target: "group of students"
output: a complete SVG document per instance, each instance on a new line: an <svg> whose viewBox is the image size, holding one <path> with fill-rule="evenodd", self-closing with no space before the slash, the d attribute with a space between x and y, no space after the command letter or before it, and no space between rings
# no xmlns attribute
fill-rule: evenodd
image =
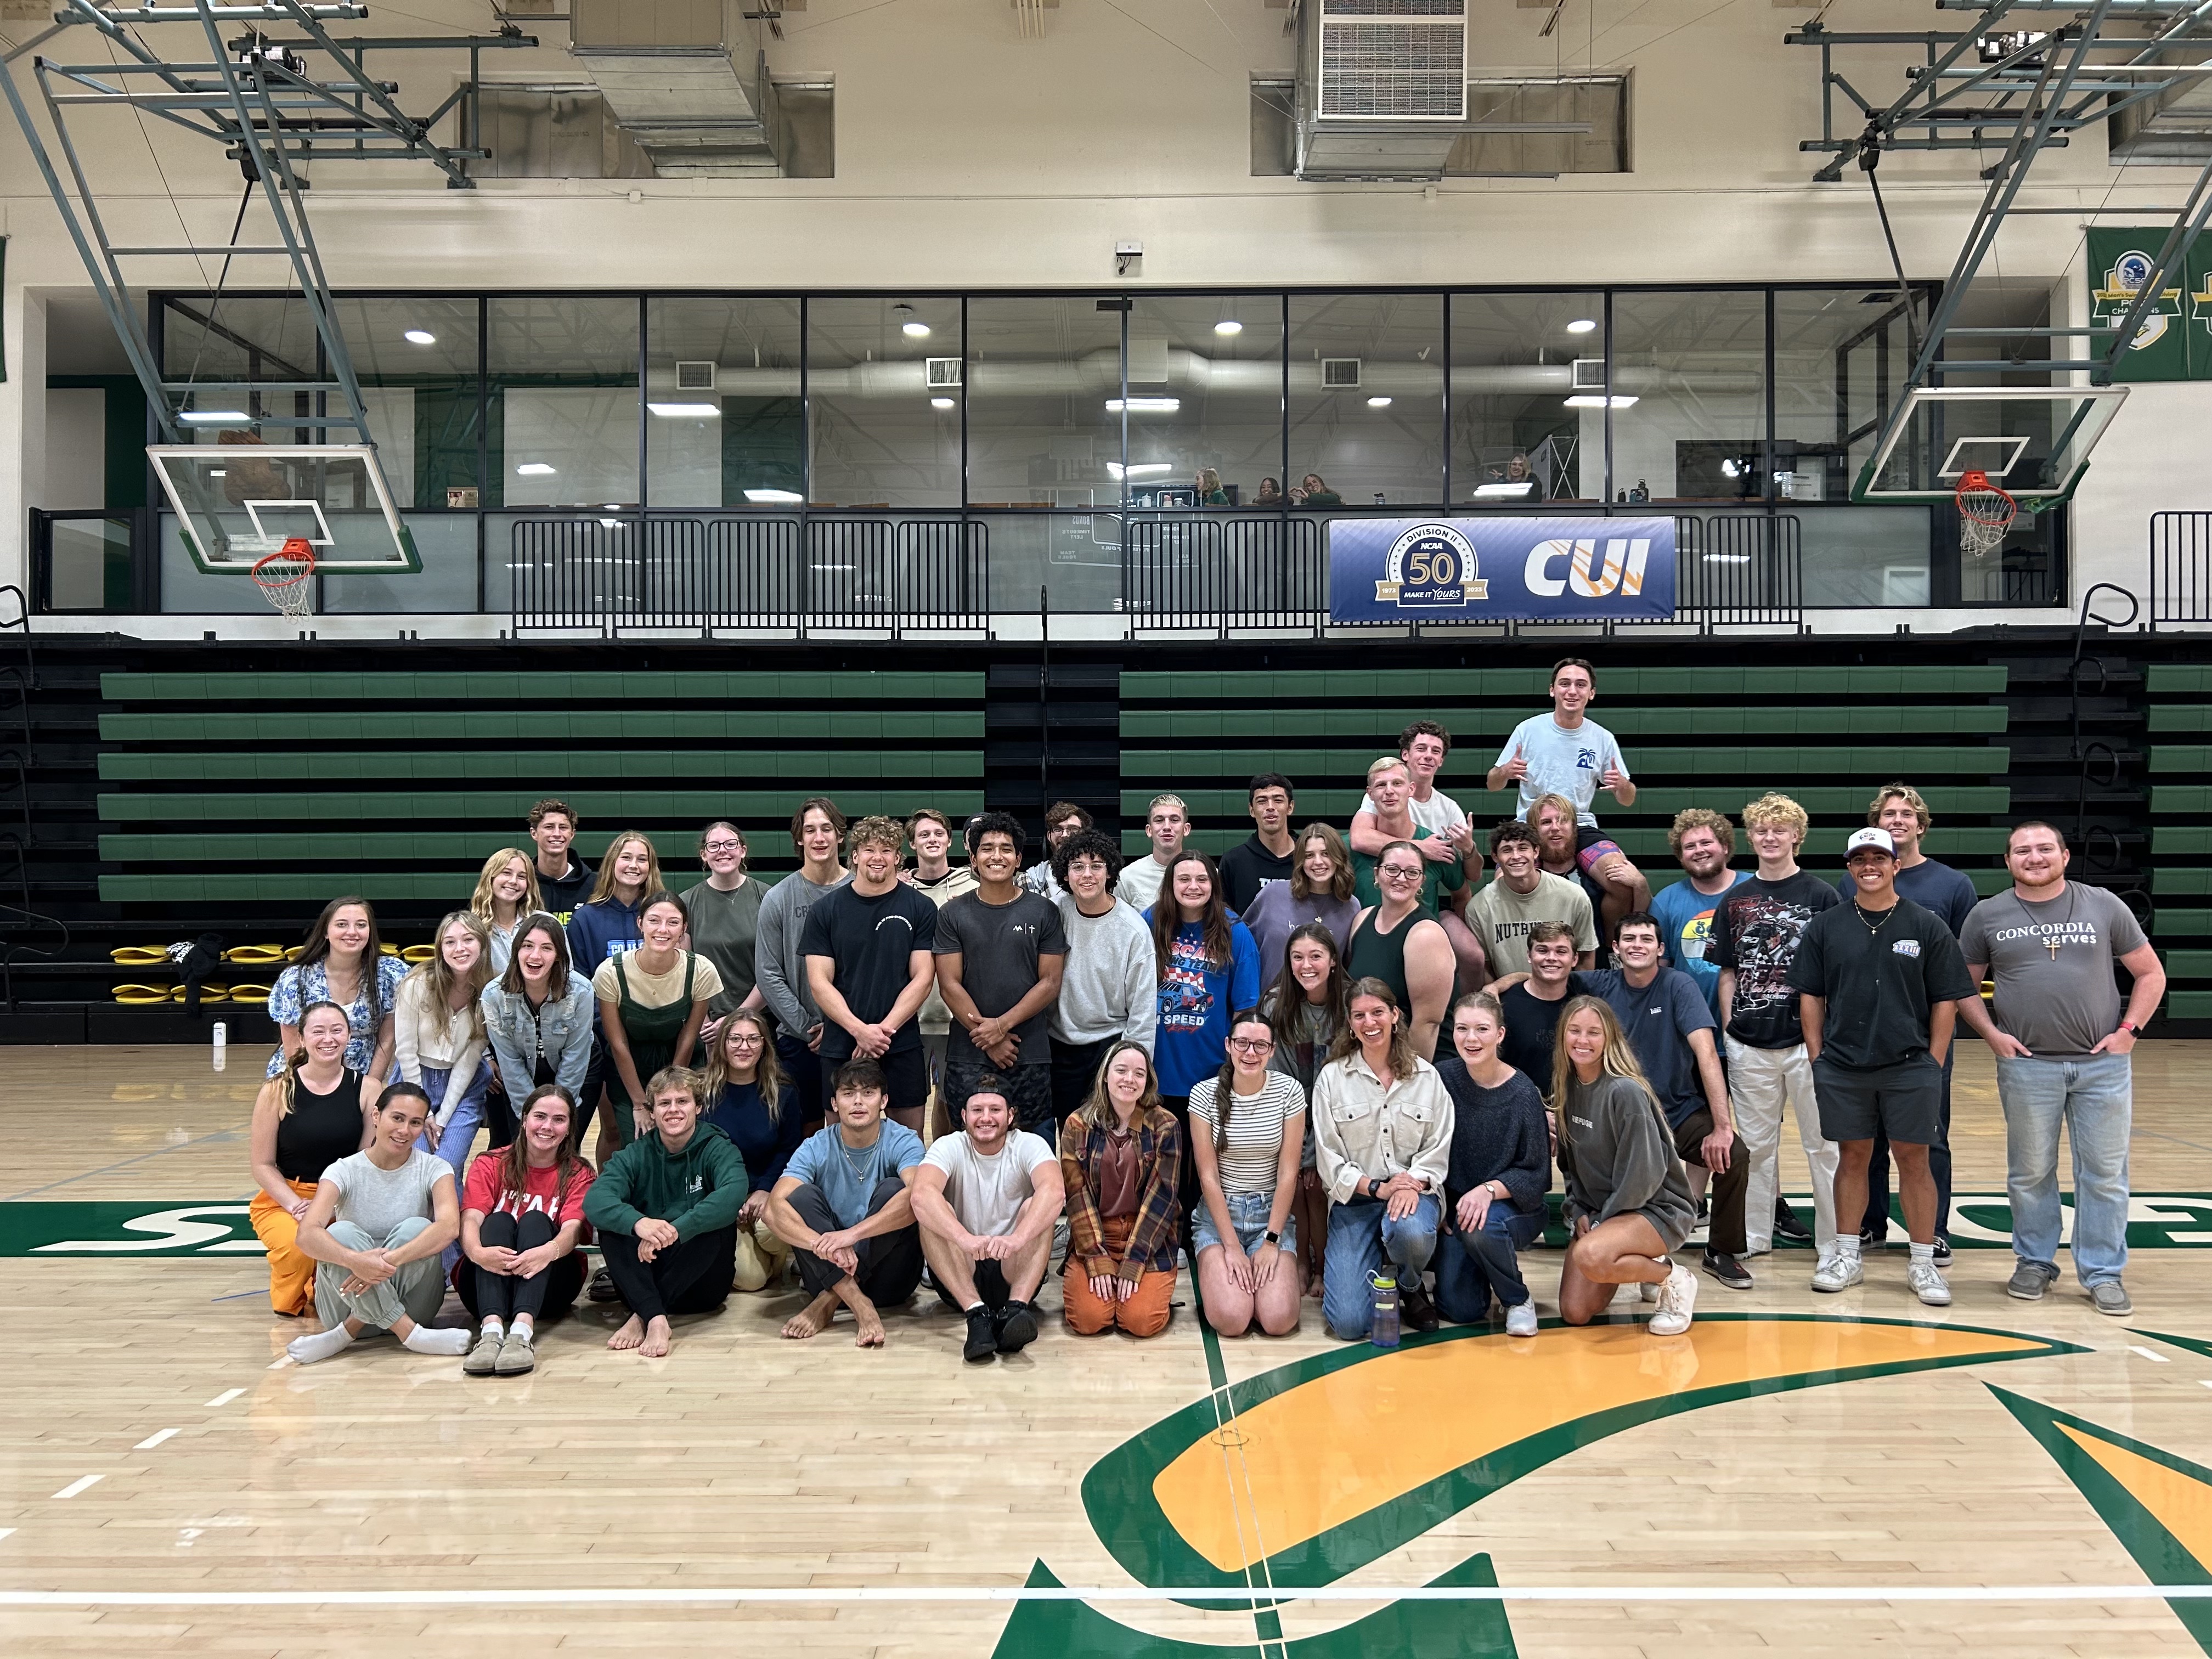
<svg viewBox="0 0 2212 1659"><path fill-rule="evenodd" d="M1996 1049L2008 1133L2019 1297L2039 1297L2057 1273L2057 1129L2070 1127L2075 1168L2075 1271L2100 1311L2124 1312L2128 1049L2164 992L2155 954L2116 898L2068 880L2063 834L2028 822L2008 839L2012 888L1977 903L1972 883L1919 851L1932 817L1909 785L1879 790L1835 885L1798 868L1808 815L1778 793L1743 809L1757 871L1734 870L1735 825L1704 807L1678 813L1668 838L1685 876L1657 896L1591 811L1600 792L1630 805L1636 788L1613 736L1587 717L1595 671L1576 658L1554 667L1551 711L1515 728L1486 779L1520 806L1484 837L1436 783L1450 735L1419 720L1373 766L1349 829L1295 822L1295 786L1276 773L1251 781L1252 837L1217 860L1187 846L1188 810L1171 794L1150 804L1146 854L1131 860L1073 804L1049 809L1046 858L1026 867L1023 826L1001 811L954 823L936 810L850 822L823 796L803 801L790 824L799 869L769 889L747 873L744 832L719 820L699 837L704 879L672 894L647 836L618 834L596 873L572 855L578 815L557 799L532 808L530 850L501 848L411 972L385 954L368 903L334 900L270 998L282 1041L254 1111L252 1223L268 1250L272 1305L323 1325L290 1346L305 1364L374 1329L494 1375L530 1370L537 1328L586 1295L630 1310L610 1346L666 1353L670 1318L796 1278L809 1298L783 1331L806 1339L848 1313L865 1346L924 1279L968 1322L967 1358L1018 1352L1037 1335L1036 1298L1057 1255L1067 1327L1148 1337L1165 1328L1185 1261L1217 1330L1289 1332L1311 1295L1334 1335L1365 1336L1386 1273L1414 1329L1502 1312L1510 1334L1534 1334L1538 1316L1516 1256L1541 1234L1556 1158L1570 1237L1558 1300L1567 1323L1591 1319L1625 1283L1642 1285L1661 1334L1688 1328L1699 1281L1682 1254L1703 1231L1702 1270L1735 1290L1778 1236L1815 1246L1814 1291L1853 1285L1889 1234L1888 1164L1897 1165L1916 1296L1947 1304L1950 1042L1959 1019ZM1784 1105L1794 1106L1814 1190L1809 1231L1777 1192ZM428 1327L449 1283L480 1325L474 1334ZM587 1281L578 1246L595 1240L604 1264ZM2124 1018L2113 961L2134 975ZM1615 965L1595 966L1601 920Z"/></svg>

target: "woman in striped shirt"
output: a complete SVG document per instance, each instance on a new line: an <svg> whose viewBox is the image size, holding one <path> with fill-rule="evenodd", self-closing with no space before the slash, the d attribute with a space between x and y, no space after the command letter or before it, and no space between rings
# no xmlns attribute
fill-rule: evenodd
<svg viewBox="0 0 2212 1659"><path fill-rule="evenodd" d="M1193 1217L1193 1248L1206 1314L1213 1329L1224 1335L1242 1335L1256 1322L1270 1335L1285 1335L1297 1328L1302 1290L1291 1210L1296 1196L1307 1108L1306 1094L1295 1078L1269 1068L1276 1039L1267 1021L1255 1010L1245 1010L1232 1018L1226 1062L1218 1074L1194 1084L1189 1098L1192 1139L1200 1195Z"/></svg>

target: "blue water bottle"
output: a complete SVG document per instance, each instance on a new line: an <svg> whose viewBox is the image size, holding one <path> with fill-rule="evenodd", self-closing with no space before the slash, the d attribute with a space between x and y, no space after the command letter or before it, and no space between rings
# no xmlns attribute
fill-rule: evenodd
<svg viewBox="0 0 2212 1659"><path fill-rule="evenodd" d="M1376 1271L1369 1275L1373 1297L1370 1342L1379 1348L1396 1348L1401 1342L1401 1317L1398 1285L1394 1272Z"/></svg>

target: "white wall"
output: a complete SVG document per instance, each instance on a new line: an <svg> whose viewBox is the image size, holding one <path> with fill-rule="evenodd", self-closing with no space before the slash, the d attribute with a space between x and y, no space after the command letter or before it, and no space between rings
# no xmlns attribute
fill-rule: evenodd
<svg viewBox="0 0 2212 1659"><path fill-rule="evenodd" d="M1116 240L1146 244L1140 286L1886 280L1888 263L1863 184L1813 185L1797 141L1819 131L1818 53L1781 42L1801 15L1754 3L1716 9L1695 0L1568 0L1552 40L1537 38L1547 13L1480 0L1476 56L1483 70L1598 67L1632 71L1632 174L1545 180L1450 180L1438 186L1309 184L1249 174L1249 74L1291 67L1283 12L1253 0L1063 0L1041 41L1021 40L1005 0L815 0L766 46L773 70L836 77L837 177L823 180L502 180L451 191L427 166L319 164L312 206L325 265L339 287L949 288L1110 286ZM9 379L0 389L0 581L21 570L24 477L44 478L42 438L24 422L24 386L44 382L22 323L45 290L83 290L82 270L11 125L0 134L0 228L9 238L4 311ZM181 217L198 240L222 242L237 208L238 173L213 145L163 135L159 177L137 123L117 114L85 123L88 161L117 241L174 242ZM2099 464L2080 514L2083 570L2120 568L2149 501L2107 481L2134 469L2174 495L2205 466L2199 393L2158 389L2130 406L2130 459ZM1974 160L1896 155L1881 174L1908 271L1918 278L1947 273L1981 189ZM2039 162L2024 204L2082 207L2178 200L2171 169L2108 167L2094 131ZM2044 289L2078 263L2081 221L2065 213L2014 219L1999 239L1992 279ZM443 99L459 59L414 54L379 64L419 107ZM1856 0L1838 27L1923 30L1944 21L1921 0ZM1838 67L1872 95L1898 89L1911 47L1838 53ZM484 9L466 0L414 0L404 27L481 28ZM576 72L573 59L552 48L484 55L497 76ZM203 286L214 274L182 261L143 262L149 285ZM149 35L183 53L197 32L162 25ZM283 267L259 260L233 280L271 281ZM240 239L266 240L265 214L254 207Z"/></svg>

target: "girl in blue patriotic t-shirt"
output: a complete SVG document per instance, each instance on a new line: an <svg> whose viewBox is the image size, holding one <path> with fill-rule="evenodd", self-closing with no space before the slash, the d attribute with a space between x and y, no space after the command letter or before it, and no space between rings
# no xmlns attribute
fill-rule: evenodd
<svg viewBox="0 0 2212 1659"><path fill-rule="evenodd" d="M1191 1087L1200 1079L1217 1075L1224 1062L1233 1013L1257 1006L1262 986L1258 949L1249 930L1224 908L1214 862L1204 854L1186 850L1165 869L1159 900L1146 915L1153 933L1158 975L1156 1064L1162 1103L1182 1119Z"/></svg>

